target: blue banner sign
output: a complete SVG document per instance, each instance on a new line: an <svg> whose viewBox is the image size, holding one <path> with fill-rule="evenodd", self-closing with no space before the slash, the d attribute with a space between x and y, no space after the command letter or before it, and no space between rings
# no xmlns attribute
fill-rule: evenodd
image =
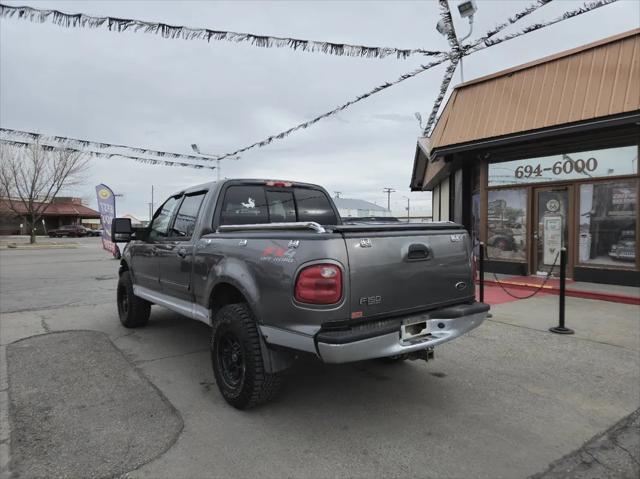
<svg viewBox="0 0 640 479"><path fill-rule="evenodd" d="M109 187L103 184L100 184L95 187L97 196L98 207L101 217L102 239L103 248L112 253L115 257L119 257L119 247L112 241L111 234L111 224L116 215L115 195Z"/></svg>

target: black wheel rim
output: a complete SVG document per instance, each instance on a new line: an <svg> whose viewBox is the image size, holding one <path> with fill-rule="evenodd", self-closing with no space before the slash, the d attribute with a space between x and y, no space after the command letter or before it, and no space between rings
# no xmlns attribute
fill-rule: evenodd
<svg viewBox="0 0 640 479"><path fill-rule="evenodd" d="M226 386L232 389L238 388L241 384L244 378L245 370L244 356L242 346L239 339L233 333L226 331L219 336L217 343L217 356L220 374Z"/></svg>
<svg viewBox="0 0 640 479"><path fill-rule="evenodd" d="M121 287L119 290L119 305L121 314L125 316L128 314L129 308L129 296L125 287Z"/></svg>

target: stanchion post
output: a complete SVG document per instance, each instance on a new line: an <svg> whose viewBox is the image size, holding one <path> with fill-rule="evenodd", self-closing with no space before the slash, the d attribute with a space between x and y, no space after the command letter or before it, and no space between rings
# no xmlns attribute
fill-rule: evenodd
<svg viewBox="0 0 640 479"><path fill-rule="evenodd" d="M484 243L480 241L479 246L478 272L479 276L479 301L484 303Z"/></svg>
<svg viewBox="0 0 640 479"><path fill-rule="evenodd" d="M552 332L558 334L574 334L573 330L565 326L565 308L566 286L566 275L567 253L567 249L563 247L560 252L560 274L559 297L559 324L557 327L553 327L549 329Z"/></svg>

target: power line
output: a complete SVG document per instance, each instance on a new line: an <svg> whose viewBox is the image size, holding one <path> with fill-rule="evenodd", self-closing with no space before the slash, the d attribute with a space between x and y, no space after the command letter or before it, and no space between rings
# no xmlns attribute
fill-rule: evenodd
<svg viewBox="0 0 640 479"><path fill-rule="evenodd" d="M403 49L391 47L378 47L291 38L230 31L216 30L201 27L195 28L135 19L127 19L109 16L101 17L93 16L82 13L72 14L52 9L42 9L26 6L15 6L0 4L0 17L13 18L39 23L48 23L67 28L85 28L92 29L105 28L110 31L119 33L129 31L136 33L154 34L168 39L201 40L210 43L214 41L224 41L234 43L243 43L262 48L288 48L294 50L340 56L367 58L382 58L394 56L398 59L405 59L414 55L437 56L443 52L423 49Z"/></svg>

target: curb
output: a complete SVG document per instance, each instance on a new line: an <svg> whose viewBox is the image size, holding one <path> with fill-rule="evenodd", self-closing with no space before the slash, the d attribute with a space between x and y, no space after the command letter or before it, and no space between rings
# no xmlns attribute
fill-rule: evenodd
<svg viewBox="0 0 640 479"><path fill-rule="evenodd" d="M11 428L8 407L9 403L8 394L8 376L6 350L6 345L1 345L0 348L0 479L11 478L10 463L10 436Z"/></svg>
<svg viewBox="0 0 640 479"><path fill-rule="evenodd" d="M31 246L32 245L0 245L0 249L15 250L27 250L50 249L77 249L79 246L79 244L76 243L72 244L66 244L62 245L52 244L47 245L47 244Z"/></svg>
<svg viewBox="0 0 640 479"><path fill-rule="evenodd" d="M567 297L575 297L585 299L589 299L635 305L640 305L640 297L610 293L596 292L571 289L564 290ZM485 285L500 287L498 286L502 285L510 288L530 291L540 289L540 285L529 283L524 283L505 281L500 281L500 284L494 280L485 280ZM559 295L559 288L546 285L541 288L542 291L549 294Z"/></svg>

